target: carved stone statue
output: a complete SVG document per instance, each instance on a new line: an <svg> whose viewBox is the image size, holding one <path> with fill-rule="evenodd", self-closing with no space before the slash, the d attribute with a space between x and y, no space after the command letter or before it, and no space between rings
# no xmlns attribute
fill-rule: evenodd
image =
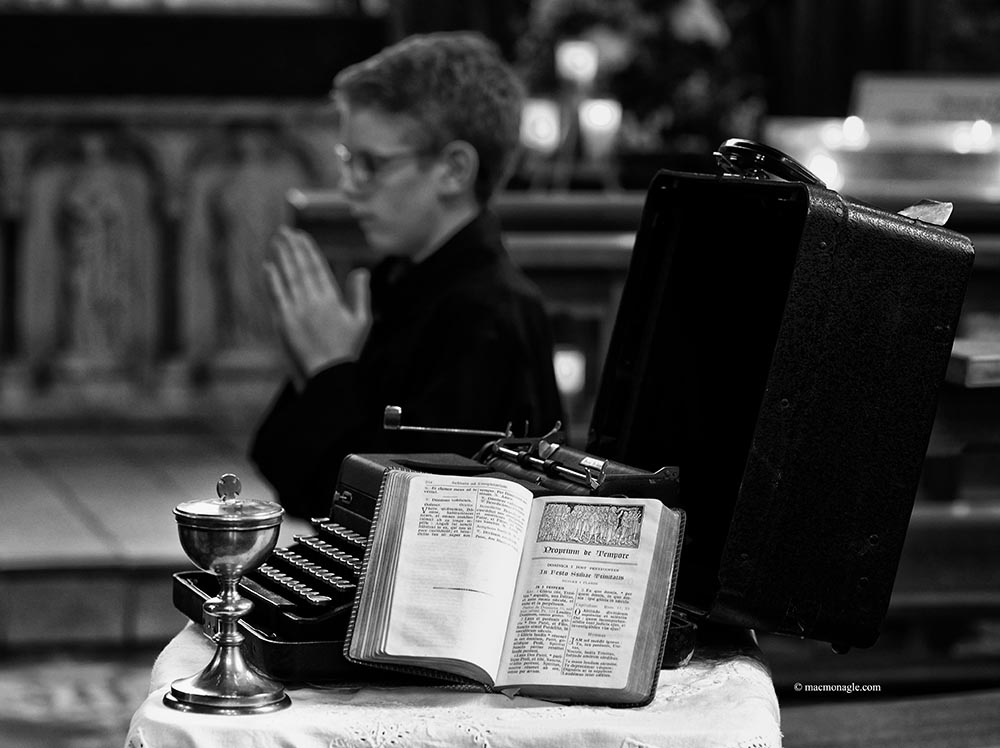
<svg viewBox="0 0 1000 748"><path fill-rule="evenodd" d="M24 237L23 306L27 314L25 345L35 366L48 369L61 367L80 372L147 369L152 362L159 337L159 231L153 212L153 177L130 144L118 143L110 133L87 132L69 148L64 145L45 156L34 176L29 224Z"/></svg>

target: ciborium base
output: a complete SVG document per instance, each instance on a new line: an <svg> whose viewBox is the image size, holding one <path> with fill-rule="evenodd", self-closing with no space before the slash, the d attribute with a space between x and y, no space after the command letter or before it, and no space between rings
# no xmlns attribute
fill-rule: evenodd
<svg viewBox="0 0 1000 748"><path fill-rule="evenodd" d="M261 714L277 711L290 706L291 702L282 685L258 673L246 664L238 648L221 646L211 662L201 673L174 681L170 690L162 697L165 706L182 711L206 714L229 715Z"/></svg>
<svg viewBox="0 0 1000 748"><path fill-rule="evenodd" d="M224 704L202 703L198 701L188 701L189 694L177 694L172 690L163 696L163 703L176 710L193 713L235 716L253 714L263 714L278 711L290 706L291 701L287 694L282 693L281 698L276 701L255 706L236 706L232 704Z"/></svg>

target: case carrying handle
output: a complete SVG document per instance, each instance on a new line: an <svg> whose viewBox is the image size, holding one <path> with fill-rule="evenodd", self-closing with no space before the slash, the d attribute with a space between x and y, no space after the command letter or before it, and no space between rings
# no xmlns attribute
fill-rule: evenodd
<svg viewBox="0 0 1000 748"><path fill-rule="evenodd" d="M717 162L724 173L735 174L745 177L758 179L777 178L782 180L799 182L826 187L820 179L797 161L781 151L770 146L746 139L733 138L725 141L715 153Z"/></svg>

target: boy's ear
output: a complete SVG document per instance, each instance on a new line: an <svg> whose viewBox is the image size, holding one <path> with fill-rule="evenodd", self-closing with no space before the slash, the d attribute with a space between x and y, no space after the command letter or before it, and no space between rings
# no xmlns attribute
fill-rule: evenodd
<svg viewBox="0 0 1000 748"><path fill-rule="evenodd" d="M474 191L476 177L478 173L479 165L478 152L469 142L457 140L447 144L442 153L442 162L445 168L440 182L442 193L449 195L454 195Z"/></svg>

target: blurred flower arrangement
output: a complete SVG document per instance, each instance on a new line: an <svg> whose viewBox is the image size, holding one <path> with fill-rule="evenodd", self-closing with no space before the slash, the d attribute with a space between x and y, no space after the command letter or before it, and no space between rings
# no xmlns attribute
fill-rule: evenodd
<svg viewBox="0 0 1000 748"><path fill-rule="evenodd" d="M744 32L764 2L749 0L534 0L528 13L527 28L518 45L515 62L533 95L557 97L564 82L556 73L555 52L563 41L578 40L590 42L598 51L598 69L592 85L592 94L612 97L621 103L623 113L618 138L619 153L710 152L728 137L755 137L764 109L763 81L757 72L757 34Z"/></svg>

